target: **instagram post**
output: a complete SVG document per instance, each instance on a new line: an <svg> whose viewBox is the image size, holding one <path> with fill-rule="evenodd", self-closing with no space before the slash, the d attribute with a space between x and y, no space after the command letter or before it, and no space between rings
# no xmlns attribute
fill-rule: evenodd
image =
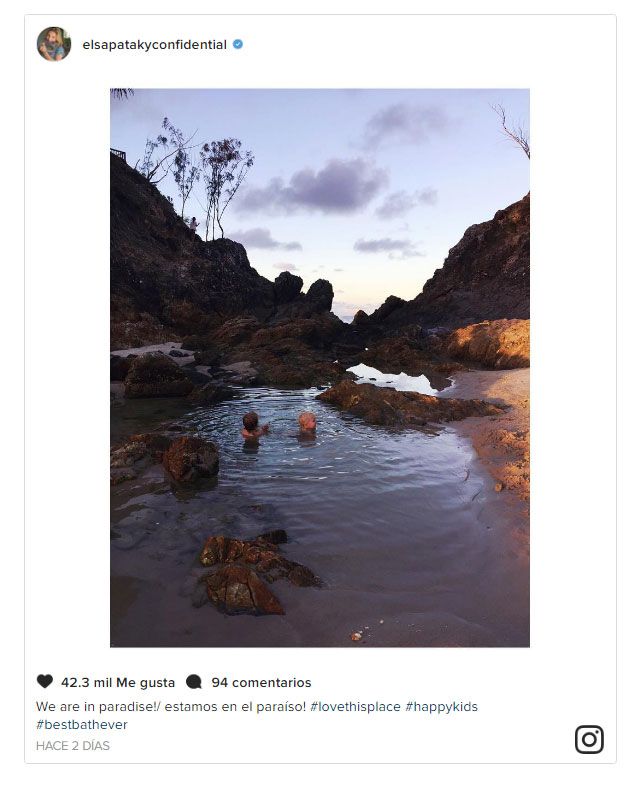
<svg viewBox="0 0 632 793"><path fill-rule="evenodd" d="M525 92L503 91L503 104L492 108L491 93L427 91L223 91L137 91L112 95L111 206L112 487L111 634L112 646L350 646L528 646L529 334L529 213L527 132L522 132L524 150L498 149L497 128L514 144L506 104L521 118L529 111ZM438 235L436 215L442 177L448 180L476 133L490 138L490 162L477 163L489 186L491 168L498 168L498 193L519 198L507 207L489 190L492 218L469 227L420 293L419 274L427 254L406 232L425 215ZM411 166L411 149L438 139L427 186ZM235 135L194 141L188 127L212 126L216 118L233 120ZM139 107L156 108L154 138L139 131ZM184 131L164 113L196 107ZM325 162L299 167L313 149L329 150ZM399 270L399 295L376 258ZM459 115L473 124L449 131ZM337 118L353 106L346 129ZM481 195L481 181L464 189Z"/></svg>
<svg viewBox="0 0 632 793"><path fill-rule="evenodd" d="M614 11L505 13L502 9L417 12L412 6L261 10L246 2L237 8L50 14L24 16L25 112L25 481L23 734L13 736L24 785L73 790L149 784L159 791L196 783L208 772L214 785L237 780L266 789L439 784L449 791L474 783L526 791L543 784L621 791L629 768L623 666L625 622L617 568L626 540L617 534L617 410L611 387L597 412L594 367L616 379L617 367L617 102L617 18Z"/></svg>

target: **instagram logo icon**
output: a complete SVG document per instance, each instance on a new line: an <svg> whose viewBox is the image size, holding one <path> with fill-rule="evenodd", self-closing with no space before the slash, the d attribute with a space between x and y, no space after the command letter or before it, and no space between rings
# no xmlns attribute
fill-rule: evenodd
<svg viewBox="0 0 632 793"><path fill-rule="evenodd" d="M575 732L575 747L577 752L585 754L595 754L599 753L603 750L604 742L604 733L602 727L595 725L582 725L577 728Z"/></svg>

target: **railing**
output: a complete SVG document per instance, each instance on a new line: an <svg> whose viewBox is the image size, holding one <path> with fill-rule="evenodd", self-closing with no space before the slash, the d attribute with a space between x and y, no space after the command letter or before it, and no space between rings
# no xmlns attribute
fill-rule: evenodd
<svg viewBox="0 0 632 793"><path fill-rule="evenodd" d="M121 159L126 162L126 152L114 148L110 148L110 152Z"/></svg>

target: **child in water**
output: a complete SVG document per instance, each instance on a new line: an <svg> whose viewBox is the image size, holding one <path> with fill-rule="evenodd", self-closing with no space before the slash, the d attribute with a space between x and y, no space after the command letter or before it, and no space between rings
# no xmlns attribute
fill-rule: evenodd
<svg viewBox="0 0 632 793"><path fill-rule="evenodd" d="M299 432L301 436L313 437L316 433L316 424L317 422L315 414L312 412L307 411L300 414L298 418Z"/></svg>
<svg viewBox="0 0 632 793"><path fill-rule="evenodd" d="M241 432L243 438L247 440L256 440L264 434L267 434L269 430L269 424L265 424L260 429L258 425L259 419L257 412L249 412L243 416L243 423L244 427Z"/></svg>

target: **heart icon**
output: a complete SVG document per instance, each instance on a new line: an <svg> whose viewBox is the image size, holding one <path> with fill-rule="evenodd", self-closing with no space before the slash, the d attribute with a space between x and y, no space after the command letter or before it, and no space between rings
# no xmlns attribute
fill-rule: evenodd
<svg viewBox="0 0 632 793"><path fill-rule="evenodd" d="M52 675L48 674L45 675L41 674L37 676L37 681L43 688L47 688L53 681Z"/></svg>

